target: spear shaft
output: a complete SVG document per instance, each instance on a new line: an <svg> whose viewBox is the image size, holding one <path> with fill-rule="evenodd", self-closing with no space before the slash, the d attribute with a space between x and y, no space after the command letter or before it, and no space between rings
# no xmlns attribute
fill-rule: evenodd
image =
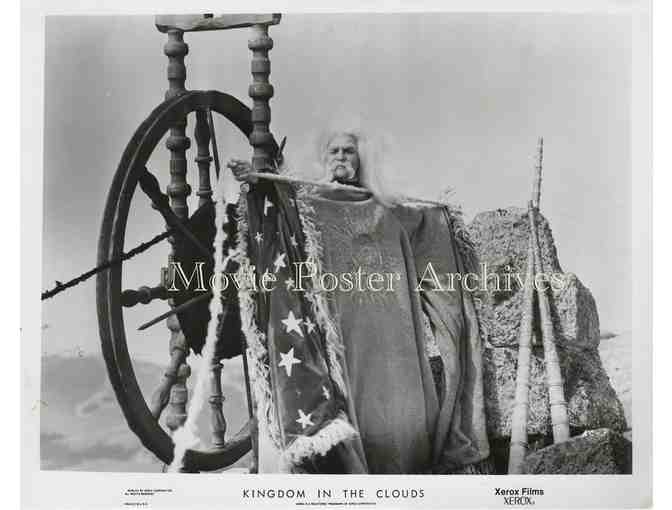
<svg viewBox="0 0 672 510"><path fill-rule="evenodd" d="M296 184L314 186L333 191L337 190L353 192L368 196L372 195L371 191L365 188L333 182L315 181L271 173L265 173L251 172L249 176L259 179L264 179L270 181L289 184ZM403 196L402 199L409 202L423 203L447 207L449 204L439 201L415 197Z"/></svg>

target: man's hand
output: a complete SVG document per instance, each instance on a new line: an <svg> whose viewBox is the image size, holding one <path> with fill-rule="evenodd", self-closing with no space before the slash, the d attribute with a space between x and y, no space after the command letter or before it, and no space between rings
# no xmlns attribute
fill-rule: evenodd
<svg viewBox="0 0 672 510"><path fill-rule="evenodd" d="M250 175L253 171L251 164L247 161L231 158L227 163L227 168L231 169L234 175L237 180L243 182L255 183L259 180L255 177Z"/></svg>

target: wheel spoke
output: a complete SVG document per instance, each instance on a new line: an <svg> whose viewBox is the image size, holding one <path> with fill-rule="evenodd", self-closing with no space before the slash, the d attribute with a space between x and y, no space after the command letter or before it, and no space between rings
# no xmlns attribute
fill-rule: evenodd
<svg viewBox="0 0 672 510"><path fill-rule="evenodd" d="M145 168L140 177L139 182L141 188L152 201L153 205L161 214L169 225L175 228L197 248L201 253L209 261L213 259L213 255L184 224L170 207L167 195L163 194L160 190L159 182L154 175Z"/></svg>
<svg viewBox="0 0 672 510"><path fill-rule="evenodd" d="M138 329L140 331L144 330L156 324L169 317L186 310L200 302L212 296L212 290L184 302L180 305L174 307L170 310L141 325Z"/></svg>
<svg viewBox="0 0 672 510"><path fill-rule="evenodd" d="M214 123L211 109L207 108L208 125L210 130L213 155L215 167L215 171L217 179L219 179L220 173L220 164L219 160L218 149L214 127Z"/></svg>
<svg viewBox="0 0 672 510"><path fill-rule="evenodd" d="M161 192L159 183L156 177L145 167L144 170L140 176L139 180L139 184L142 190L151 200L154 208L155 208L163 215L165 210L170 209L168 196L162 192Z"/></svg>

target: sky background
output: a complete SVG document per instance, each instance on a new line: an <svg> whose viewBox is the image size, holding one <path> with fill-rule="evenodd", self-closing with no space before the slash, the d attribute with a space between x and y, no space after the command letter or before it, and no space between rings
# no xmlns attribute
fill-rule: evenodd
<svg viewBox="0 0 672 510"><path fill-rule="evenodd" d="M402 14L284 15L280 24L269 29L276 45L270 54L275 95L271 102L275 138L289 137L286 152L294 167L307 167L314 137L321 127L340 117L360 117L372 132L383 132L394 141L394 168L387 177L404 193L433 198L441 188L454 188L453 201L462 206L469 221L479 211L511 206L524 207L530 195L537 137L545 137L542 212L550 221L563 270L576 273L596 298L602 329L622 331L630 328L631 253L630 150L630 18L616 15L552 14ZM46 25L43 288L52 288L55 279L65 281L95 265L97 241L105 199L121 154L136 128L162 99L167 86L164 47L166 36L155 30L152 17L48 17ZM187 89L219 89L248 103L250 53L247 47L248 30L185 34L190 50L187 59ZM43 353L100 353L95 302L94 279L43 303ZM141 323L165 310L164 302L130 310L125 318L132 355L163 364L168 362L168 332L162 323L141 334L130 334ZM164 242L129 263L124 288L158 284L160 266L166 263L168 247ZM162 231L164 223L140 193L133 201L126 250ZM249 156L251 149L242 135L218 121L216 128L221 159ZM149 166L166 187L167 150L160 150Z"/></svg>

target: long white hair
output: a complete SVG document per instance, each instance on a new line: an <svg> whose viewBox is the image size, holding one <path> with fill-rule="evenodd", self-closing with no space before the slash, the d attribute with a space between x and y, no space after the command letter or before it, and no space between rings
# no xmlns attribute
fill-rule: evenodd
<svg viewBox="0 0 672 510"><path fill-rule="evenodd" d="M386 183L384 172L392 172L388 159L391 149L391 143L383 136L369 136L359 127L346 127L342 126L333 126L321 132L315 141L315 158L318 174L320 180L329 181L332 177L326 166L328 144L337 136L349 136L356 142L359 158L359 165L358 174L360 184L371 192L376 200L385 205L392 206L400 202L399 198Z"/></svg>

